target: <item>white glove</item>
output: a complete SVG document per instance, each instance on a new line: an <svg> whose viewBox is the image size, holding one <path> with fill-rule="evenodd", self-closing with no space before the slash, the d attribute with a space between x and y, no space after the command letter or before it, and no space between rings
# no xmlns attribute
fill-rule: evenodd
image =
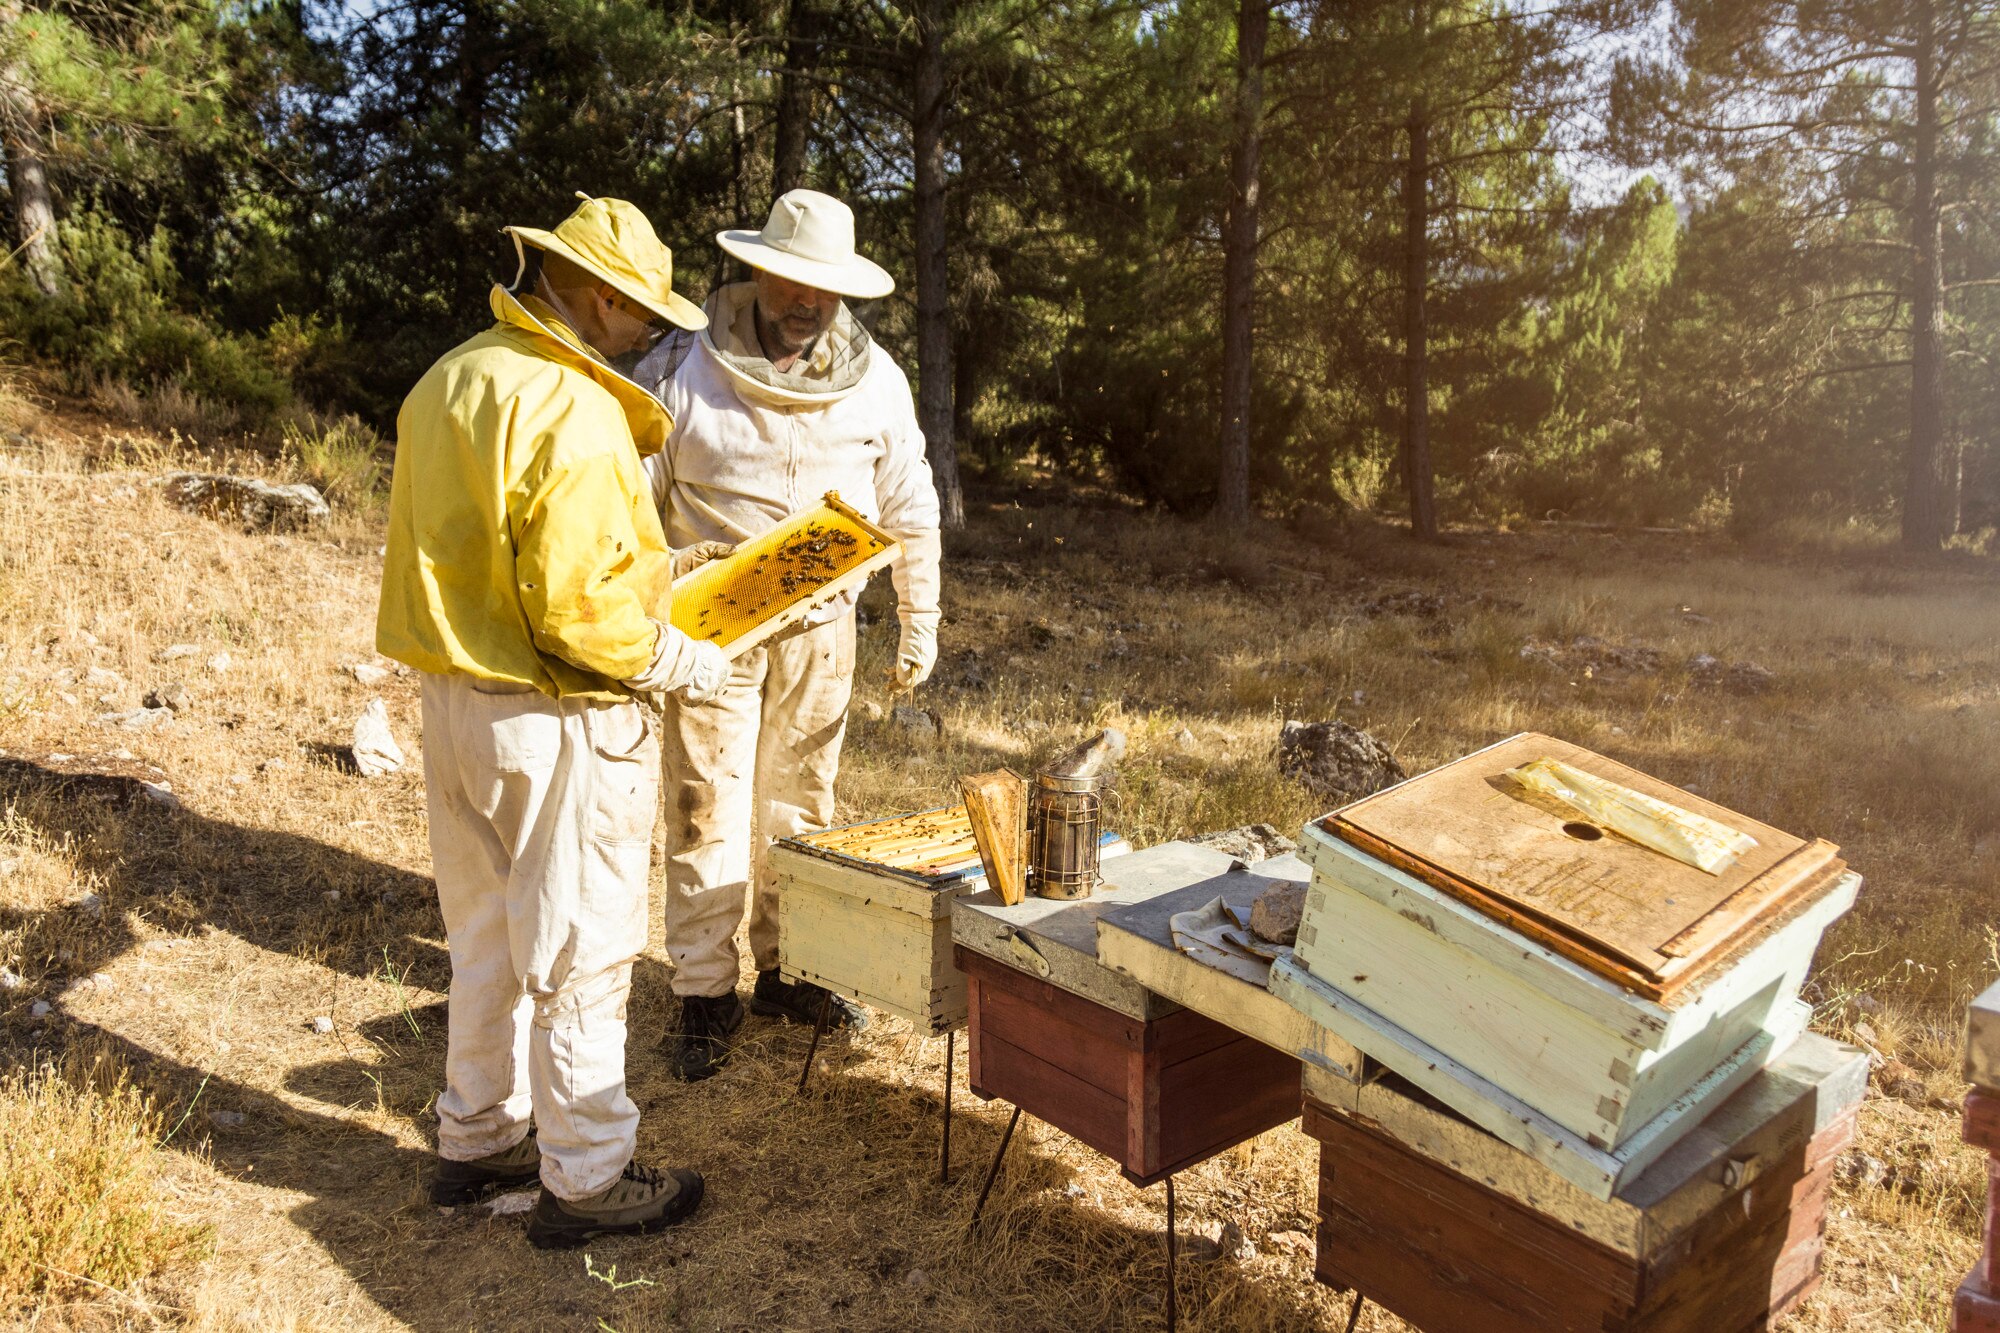
<svg viewBox="0 0 2000 1333"><path fill-rule="evenodd" d="M696 569L712 560L724 558L734 553L736 548L733 544L717 541L709 541L695 544L672 553L672 578L677 581L686 577Z"/></svg>
<svg viewBox="0 0 2000 1333"><path fill-rule="evenodd" d="M720 695L730 678L733 664L719 647L711 642L699 641L694 643L694 662L690 679L680 690L679 697L685 703L691 705L706 704Z"/></svg>
<svg viewBox="0 0 2000 1333"><path fill-rule="evenodd" d="M697 642L669 624L654 620L656 635L653 659L645 671L622 682L637 694L681 691L683 698L692 703L706 702L720 692L730 673L730 663L719 647L708 641Z"/></svg>
<svg viewBox="0 0 2000 1333"><path fill-rule="evenodd" d="M933 530L902 537L902 553L891 571L898 598L898 613L901 629L895 667L897 691L908 692L928 679L936 665L939 618L941 543L939 534Z"/></svg>
<svg viewBox="0 0 2000 1333"><path fill-rule="evenodd" d="M894 672L899 692L907 692L924 683L934 671L937 653L937 614L910 613L901 615L901 628Z"/></svg>

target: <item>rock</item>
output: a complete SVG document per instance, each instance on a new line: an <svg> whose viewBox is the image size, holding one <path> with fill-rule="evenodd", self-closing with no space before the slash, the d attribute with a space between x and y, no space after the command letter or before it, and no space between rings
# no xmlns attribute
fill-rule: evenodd
<svg viewBox="0 0 2000 1333"><path fill-rule="evenodd" d="M257 767L259 772L272 772L281 771L287 767L284 759L277 757L273 757L260 762Z"/></svg>
<svg viewBox="0 0 2000 1333"><path fill-rule="evenodd" d="M864 699L855 701L851 707L859 721L867 723L880 722L884 714L881 705L871 700Z"/></svg>
<svg viewBox="0 0 2000 1333"><path fill-rule="evenodd" d="M113 690L124 687L125 681L117 672L105 668L92 666L82 677L82 683L89 688L104 690Z"/></svg>
<svg viewBox="0 0 2000 1333"><path fill-rule="evenodd" d="M0 967L0 993L13 993L22 989L25 983L20 975L10 967Z"/></svg>
<svg viewBox="0 0 2000 1333"><path fill-rule="evenodd" d="M141 782L140 792L148 799L168 811L176 811L182 808L182 803L167 784L154 782Z"/></svg>
<svg viewBox="0 0 2000 1333"><path fill-rule="evenodd" d="M233 660L230 654L225 651L216 653L208 658L205 664L208 671L218 674L226 673L233 668Z"/></svg>
<svg viewBox="0 0 2000 1333"><path fill-rule="evenodd" d="M486 1200L480 1205L488 1214L498 1217L521 1215L533 1210L539 1196L539 1190L529 1189L495 1196Z"/></svg>
<svg viewBox="0 0 2000 1333"><path fill-rule="evenodd" d="M377 777L393 773L402 768L405 758L390 729L385 702L374 698L365 708L355 723L351 753L357 769L363 777Z"/></svg>
<svg viewBox="0 0 2000 1333"><path fill-rule="evenodd" d="M94 892L87 892L70 904L72 909L93 920L103 918L104 906L101 896Z"/></svg>
<svg viewBox="0 0 2000 1333"><path fill-rule="evenodd" d="M1890 1175L1888 1165L1880 1159L1858 1150L1853 1150L1842 1156L1836 1164L1836 1177L1844 1183L1858 1187L1881 1187L1887 1184Z"/></svg>
<svg viewBox="0 0 2000 1333"><path fill-rule="evenodd" d="M1219 1257L1238 1262L1244 1262L1255 1258L1257 1253L1255 1246L1244 1233L1240 1225L1235 1220L1224 1222L1216 1240L1216 1244Z"/></svg>
<svg viewBox="0 0 2000 1333"><path fill-rule="evenodd" d="M175 715L173 709L163 706L148 706L127 712L113 712L100 715L97 720L102 725L114 725L127 730L146 730L172 721Z"/></svg>
<svg viewBox="0 0 2000 1333"><path fill-rule="evenodd" d="M1339 720L1313 723L1286 721L1278 742L1278 766L1280 773L1298 780L1323 799L1339 803L1364 797L1405 779L1406 772L1385 746L1370 734Z"/></svg>
<svg viewBox="0 0 2000 1333"><path fill-rule="evenodd" d="M1295 944L1305 903L1307 887L1302 882L1286 880L1268 889L1253 902L1250 923L1253 934L1270 943L1288 945Z"/></svg>
<svg viewBox="0 0 2000 1333"><path fill-rule="evenodd" d="M330 906L338 904L342 898L339 890L329 890L322 893L323 901Z"/></svg>
<svg viewBox="0 0 2000 1333"><path fill-rule="evenodd" d="M1266 822L1197 835L1184 839L1189 843L1218 850L1249 864L1297 850L1297 844Z"/></svg>
<svg viewBox="0 0 2000 1333"><path fill-rule="evenodd" d="M1696 686L1753 694L1761 692L1776 680L1776 673L1754 662L1725 663L1711 654L1698 653L1688 660L1689 681Z"/></svg>
<svg viewBox="0 0 2000 1333"><path fill-rule="evenodd" d="M933 710L921 709L906 705L894 707L890 714L891 723L913 739L934 740L941 736L942 729L939 717Z"/></svg>
<svg viewBox="0 0 2000 1333"><path fill-rule="evenodd" d="M1860 993L1851 998L1851 1007L1858 1012L1866 1014L1877 1014L1881 1012L1883 1007L1880 1001L1868 993Z"/></svg>
<svg viewBox="0 0 2000 1333"><path fill-rule="evenodd" d="M1294 1253L1312 1254L1314 1249L1312 1239L1304 1233L1296 1230L1285 1230L1272 1233L1266 1238L1273 1247Z"/></svg>
<svg viewBox="0 0 2000 1333"><path fill-rule="evenodd" d="M308 525L327 518L331 511L321 492L307 483L279 485L257 479L217 474L177 473L160 480L169 500L184 509L211 517L234 517L253 529L286 529Z"/></svg>
<svg viewBox="0 0 2000 1333"><path fill-rule="evenodd" d="M367 663L353 663L342 668L360 684L366 687L372 687L380 684L389 679L390 673L387 669Z"/></svg>
<svg viewBox="0 0 2000 1333"><path fill-rule="evenodd" d="M912 1268L905 1276L904 1281L905 1285L918 1290L928 1289L931 1284L930 1276L926 1271L920 1268Z"/></svg>
<svg viewBox="0 0 2000 1333"><path fill-rule="evenodd" d="M189 704L189 697L185 687L180 681L173 681L149 691L143 702L146 708L165 708L177 713L185 711Z"/></svg>
<svg viewBox="0 0 2000 1333"><path fill-rule="evenodd" d="M1188 729L1184 727L1175 734L1174 740L1177 747L1184 751L1192 751L1197 743L1195 735Z"/></svg>
<svg viewBox="0 0 2000 1333"><path fill-rule="evenodd" d="M331 1035L334 1030L334 1024L330 1017L324 1016L315 1016L310 1023L311 1030L318 1035Z"/></svg>
<svg viewBox="0 0 2000 1333"><path fill-rule="evenodd" d="M196 656L201 650L195 645L183 643L172 645L156 653L153 658L154 663L165 664Z"/></svg>
<svg viewBox="0 0 2000 1333"><path fill-rule="evenodd" d="M210 1111L208 1118L213 1125L219 1128L237 1128L243 1126L246 1122L247 1118L245 1114L238 1111L222 1110Z"/></svg>
<svg viewBox="0 0 2000 1333"><path fill-rule="evenodd" d="M29 1013L32 1018L41 1018L47 1016L52 1011L52 1006L49 1001L39 999L30 1004Z"/></svg>
<svg viewBox="0 0 2000 1333"><path fill-rule="evenodd" d="M1663 660L1660 651L1649 647L1615 645L1594 636L1575 636L1567 644L1529 638L1518 652L1522 659L1539 661L1555 669L1587 678L1633 674L1650 674L1660 670Z"/></svg>

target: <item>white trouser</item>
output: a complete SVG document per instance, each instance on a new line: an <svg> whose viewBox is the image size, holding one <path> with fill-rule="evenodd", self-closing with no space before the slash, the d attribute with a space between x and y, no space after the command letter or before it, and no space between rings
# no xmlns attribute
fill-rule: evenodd
<svg viewBox="0 0 2000 1333"><path fill-rule="evenodd" d="M553 699L536 691L453 675L425 675L422 688L423 746L433 866L452 959L445 1088L438 1101L440 1155L454 1160L473 1160L519 1143L532 1111L540 1142L542 1182L560 1198L579 1199L610 1186L633 1155L638 1112L625 1090L626 1004L633 962L647 941L646 887L659 781L659 750L648 715L637 703Z"/></svg>
<svg viewBox="0 0 2000 1333"><path fill-rule="evenodd" d="M738 983L740 966L735 934L751 896L748 939L758 971L779 965L776 886L767 860L770 841L830 824L854 662L855 622L851 612L834 621L781 635L737 659L721 696L703 705L686 705L670 698L664 716L667 840L664 913L667 944L676 967L672 988L680 996L719 996Z"/></svg>

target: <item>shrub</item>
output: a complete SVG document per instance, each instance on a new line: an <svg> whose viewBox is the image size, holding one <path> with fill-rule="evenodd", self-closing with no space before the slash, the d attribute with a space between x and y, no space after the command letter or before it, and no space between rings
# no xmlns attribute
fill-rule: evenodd
<svg viewBox="0 0 2000 1333"><path fill-rule="evenodd" d="M364 423L352 414L330 419L306 417L285 426L282 455L301 478L317 486L331 503L364 507L379 498L386 475L380 455L381 439Z"/></svg>
<svg viewBox="0 0 2000 1333"><path fill-rule="evenodd" d="M119 1077L103 1088L47 1065L0 1079L0 1311L18 1310L34 1302L97 1294L101 1286L126 1291L205 1245L206 1229L183 1224L165 1213L159 1176L159 1120L149 1100Z"/></svg>

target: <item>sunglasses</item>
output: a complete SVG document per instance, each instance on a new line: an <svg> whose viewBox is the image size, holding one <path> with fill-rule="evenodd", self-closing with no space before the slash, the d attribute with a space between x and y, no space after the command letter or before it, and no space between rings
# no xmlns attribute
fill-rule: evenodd
<svg viewBox="0 0 2000 1333"><path fill-rule="evenodd" d="M627 318L646 327L646 346L651 347L672 331L673 325L649 309L639 305L615 290L611 295L604 298L607 304L616 309Z"/></svg>

